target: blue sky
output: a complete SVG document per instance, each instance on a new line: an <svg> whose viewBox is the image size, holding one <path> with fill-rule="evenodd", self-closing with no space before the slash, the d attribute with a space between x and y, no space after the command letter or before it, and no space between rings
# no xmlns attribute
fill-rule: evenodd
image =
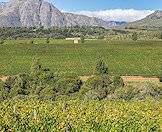
<svg viewBox="0 0 162 132"><path fill-rule="evenodd" d="M87 15L93 17L97 17L101 18L105 20L124 21L130 21L128 22L139 20L154 12L156 10L162 9L162 0L50 0L48 1L53 2L55 6L64 11L71 12L73 13Z"/></svg>
<svg viewBox="0 0 162 132"><path fill-rule="evenodd" d="M97 17L106 20L122 21L126 21L130 22L132 21L139 20L154 12L155 10L159 10L162 9L162 0L46 0L44 1L48 1L52 3L60 10L66 12L71 12L73 13L87 15L91 17ZM8 1L6 0L0 0L0 2L4 1Z"/></svg>
<svg viewBox="0 0 162 132"><path fill-rule="evenodd" d="M130 9L147 10L145 9L150 10L162 9L162 0L51 0L49 1L54 1L55 5L59 8L65 10L71 11L90 10L100 10L117 9Z"/></svg>

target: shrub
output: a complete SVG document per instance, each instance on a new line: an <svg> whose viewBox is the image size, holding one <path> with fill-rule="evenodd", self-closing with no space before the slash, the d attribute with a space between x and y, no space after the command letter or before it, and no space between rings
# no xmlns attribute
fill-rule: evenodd
<svg viewBox="0 0 162 132"><path fill-rule="evenodd" d="M85 41L85 39L83 35L81 37L81 43L84 43Z"/></svg>
<svg viewBox="0 0 162 132"><path fill-rule="evenodd" d="M105 89L103 90L108 89L112 87L113 87L113 81L110 77L105 75L106 76L95 76L91 78L88 80L87 79L86 86L88 87L92 90L94 89L97 90Z"/></svg>
<svg viewBox="0 0 162 132"><path fill-rule="evenodd" d="M55 89L57 93L62 94L68 94L72 93L77 92L79 91L82 85L82 81L80 79L76 78L60 78L55 84Z"/></svg>
<svg viewBox="0 0 162 132"><path fill-rule="evenodd" d="M91 78L88 81L87 79L86 86L86 91L87 91L85 95L86 98L90 98L95 99L93 98L97 99L96 98L100 100L105 98L108 94L113 93L114 91L113 81L109 76L105 75L106 76L95 76ZM87 90L89 87L89 91Z"/></svg>
<svg viewBox="0 0 162 132"><path fill-rule="evenodd" d="M159 79L160 82L162 82L162 68L161 66L161 71Z"/></svg>
<svg viewBox="0 0 162 132"><path fill-rule="evenodd" d="M138 85L134 86L129 86L122 88L116 89L115 91L115 95L116 95L118 99L131 100L131 99L140 100L144 100L148 98L153 99L160 99L160 98L162 95L162 88L161 88L158 86L154 84L147 82L145 83L139 83Z"/></svg>
<svg viewBox="0 0 162 132"><path fill-rule="evenodd" d="M0 40L0 44L4 44L4 40Z"/></svg>
<svg viewBox="0 0 162 132"><path fill-rule="evenodd" d="M50 42L50 38L47 38L46 41L47 44L51 43Z"/></svg>
<svg viewBox="0 0 162 132"><path fill-rule="evenodd" d="M120 87L124 87L124 83L123 79L119 76L115 76L113 79L114 87L117 87L115 88Z"/></svg>
<svg viewBox="0 0 162 132"><path fill-rule="evenodd" d="M162 39L162 33L161 31L159 38L160 39Z"/></svg>
<svg viewBox="0 0 162 132"><path fill-rule="evenodd" d="M34 40L30 40L29 43L30 44L34 44Z"/></svg>
<svg viewBox="0 0 162 132"><path fill-rule="evenodd" d="M117 99L129 100L133 99L136 93L134 93L134 88L130 86L126 86L128 87L120 88L116 89L114 93Z"/></svg>
<svg viewBox="0 0 162 132"><path fill-rule="evenodd" d="M29 76L25 74L20 74L16 76L15 75L14 81L10 90L10 97L14 97L18 95L28 95L29 93L29 88L28 90L29 86Z"/></svg>
<svg viewBox="0 0 162 132"><path fill-rule="evenodd" d="M98 58L96 64L95 72L97 75L101 75L108 74L108 68L105 63L101 58Z"/></svg>
<svg viewBox="0 0 162 132"><path fill-rule="evenodd" d="M139 40L138 39L138 35L135 31L132 36L132 40L135 41Z"/></svg>
<svg viewBox="0 0 162 132"><path fill-rule="evenodd" d="M149 98L156 99L160 98L161 95L162 97L162 89L157 85L152 83L146 82L147 83L142 83L137 85L134 89L134 93L136 93L134 97L134 99L139 99L141 100Z"/></svg>

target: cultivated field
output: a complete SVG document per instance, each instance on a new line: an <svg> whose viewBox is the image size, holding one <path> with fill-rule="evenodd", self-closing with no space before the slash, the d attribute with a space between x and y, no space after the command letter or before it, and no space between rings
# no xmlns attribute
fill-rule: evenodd
<svg viewBox="0 0 162 132"><path fill-rule="evenodd" d="M40 58L42 64L46 67L50 68L51 71L56 72L60 72L64 74L75 73L79 75L92 75L93 73L97 57L101 56L109 67L110 74L130 75L153 76L158 76L160 73L162 53L162 41L136 41L138 42L130 41L105 41L103 40L87 41L83 44L75 44L71 41L59 40L50 40L50 44L47 44L45 39L35 39L33 44L28 40L9 40L5 41L5 43L0 45L0 75L12 75L20 73L29 71L30 65L33 57L36 56Z"/></svg>

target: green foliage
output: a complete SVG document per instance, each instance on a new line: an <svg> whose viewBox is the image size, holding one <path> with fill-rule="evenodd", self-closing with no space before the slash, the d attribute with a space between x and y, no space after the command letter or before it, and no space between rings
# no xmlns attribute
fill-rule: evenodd
<svg viewBox="0 0 162 132"><path fill-rule="evenodd" d="M139 40L138 39L138 35L135 31L132 36L132 40L135 41Z"/></svg>
<svg viewBox="0 0 162 132"><path fill-rule="evenodd" d="M115 91L115 89L119 88L124 86L124 82L123 81L121 78L122 77L111 77L107 75L104 75L100 76L93 76L92 78L88 79L85 85L85 89L84 87L81 92L86 95L84 96L89 99L98 99L100 100L105 98L109 95L114 93Z"/></svg>
<svg viewBox="0 0 162 132"><path fill-rule="evenodd" d="M119 76L114 76L113 81L114 87L124 87L124 83L123 79Z"/></svg>
<svg viewBox="0 0 162 132"><path fill-rule="evenodd" d="M34 40L29 40L29 44L34 44Z"/></svg>
<svg viewBox="0 0 162 132"><path fill-rule="evenodd" d="M57 81L55 85L55 89L58 94L63 94L67 95L71 93L74 93L79 91L82 85L82 81L79 79L74 77L72 78L61 78Z"/></svg>
<svg viewBox="0 0 162 132"><path fill-rule="evenodd" d="M85 41L85 39L83 35L81 37L81 43L84 43Z"/></svg>
<svg viewBox="0 0 162 132"><path fill-rule="evenodd" d="M10 86L11 88L9 92L10 97L16 97L18 95L28 95L29 93L28 89L29 85L28 87L29 83L28 85L29 81L28 83L29 76L25 74L20 74L14 77L14 81L12 83L14 84L10 84L12 85Z"/></svg>
<svg viewBox="0 0 162 132"><path fill-rule="evenodd" d="M108 74L108 68L103 60L104 59L98 58L96 64L95 72L97 75L101 75Z"/></svg>
<svg viewBox="0 0 162 132"><path fill-rule="evenodd" d="M101 39L101 40L105 38L104 35L101 35L97 38L100 39Z"/></svg>
<svg viewBox="0 0 162 132"><path fill-rule="evenodd" d="M5 41L4 40L0 40L0 44L4 44Z"/></svg>
<svg viewBox="0 0 162 132"><path fill-rule="evenodd" d="M162 33L161 31L160 36L159 38L162 39Z"/></svg>
<svg viewBox="0 0 162 132"><path fill-rule="evenodd" d="M111 131L127 131L125 132L134 131L141 131L145 132L154 131L160 132L161 122L161 103L157 101L153 101L149 100L145 101L110 101L104 100L100 101L94 100L85 101L76 99L68 101L66 100L54 101L56 102L50 101L41 101L34 99L24 99L22 100L10 100L0 103L0 131L45 131L43 132L50 131L64 131L68 130L73 131L104 131L102 132Z"/></svg>
<svg viewBox="0 0 162 132"><path fill-rule="evenodd" d="M36 78L40 75L42 71L42 67L39 61L39 59L34 57L32 61L30 72L32 77L33 76L35 78Z"/></svg>
<svg viewBox="0 0 162 132"><path fill-rule="evenodd" d="M160 76L159 77L159 81L162 82L162 65L161 67Z"/></svg>
<svg viewBox="0 0 162 132"><path fill-rule="evenodd" d="M130 75L153 76L159 76L160 70L159 66L161 65L161 56L162 50L161 41L142 41L140 40L136 42L134 41L113 41L107 42L103 40L99 40L87 41L83 44L75 44L71 41L50 39L50 44L46 44L44 39L38 38L40 39L34 39L35 44L27 44L29 39L10 40L6 40L5 44L1 45L0 52L1 61L0 62L1 67L0 68L0 75L16 75L20 73L25 73L25 72L29 73L32 58L35 56L41 59L41 63L48 67L53 72L60 72L64 74L76 73L81 76L82 75L90 75L94 74L94 70L96 63L95 59L99 56L103 57L103 59L110 69L109 74L118 75Z"/></svg>
<svg viewBox="0 0 162 132"><path fill-rule="evenodd" d="M108 32L110 30L100 27L89 27L85 26L79 27L80 26L77 26L73 27L68 27L60 28L56 27L44 28L38 28L34 27L28 28L21 27L23 28L18 27L0 28L1 33L0 38L14 38L12 39L19 38L49 38L62 39L72 37L78 37L82 35L86 36L87 37L94 37L96 38L101 34Z"/></svg>
<svg viewBox="0 0 162 132"><path fill-rule="evenodd" d="M50 38L47 38L46 41L47 44L51 43L50 42Z"/></svg>
<svg viewBox="0 0 162 132"><path fill-rule="evenodd" d="M157 100L155 99L160 99L162 96L162 88L157 85L156 85L152 83L147 82L145 83L139 83L138 85L134 86L127 86L123 88L116 89L115 92L116 98L120 99L129 100L140 100L153 99Z"/></svg>

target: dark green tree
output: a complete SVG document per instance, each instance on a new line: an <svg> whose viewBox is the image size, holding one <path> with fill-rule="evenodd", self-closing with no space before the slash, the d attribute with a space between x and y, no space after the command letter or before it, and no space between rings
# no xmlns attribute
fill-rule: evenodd
<svg viewBox="0 0 162 132"><path fill-rule="evenodd" d="M162 65L161 67L161 72L159 78L160 82L162 82Z"/></svg>
<svg viewBox="0 0 162 132"><path fill-rule="evenodd" d="M83 35L81 37L81 43L84 43L85 41L85 39Z"/></svg>
<svg viewBox="0 0 162 132"><path fill-rule="evenodd" d="M47 38L46 41L47 44L51 43L50 42L50 38Z"/></svg>
<svg viewBox="0 0 162 132"><path fill-rule="evenodd" d="M98 58L97 61L95 71L97 75L101 75L108 74L108 68L102 58Z"/></svg>
<svg viewBox="0 0 162 132"><path fill-rule="evenodd" d="M24 74L20 74L16 76L14 80L14 83L11 89L10 90L10 97L15 97L19 95L28 95L29 94L28 87L29 82L28 79L28 75Z"/></svg>
<svg viewBox="0 0 162 132"><path fill-rule="evenodd" d="M38 58L34 57L32 61L30 72L31 72L31 76L33 77L37 77L41 74L42 68L42 67Z"/></svg>
<svg viewBox="0 0 162 132"><path fill-rule="evenodd" d="M162 33L161 31L160 36L159 38L162 39Z"/></svg>
<svg viewBox="0 0 162 132"><path fill-rule="evenodd" d="M29 44L34 44L34 40L32 38L29 42Z"/></svg>
<svg viewBox="0 0 162 132"><path fill-rule="evenodd" d="M4 39L0 39L0 44L4 44L5 40L4 42Z"/></svg>
<svg viewBox="0 0 162 132"><path fill-rule="evenodd" d="M132 36L132 40L135 41L139 40L138 39L138 35L135 31Z"/></svg>

